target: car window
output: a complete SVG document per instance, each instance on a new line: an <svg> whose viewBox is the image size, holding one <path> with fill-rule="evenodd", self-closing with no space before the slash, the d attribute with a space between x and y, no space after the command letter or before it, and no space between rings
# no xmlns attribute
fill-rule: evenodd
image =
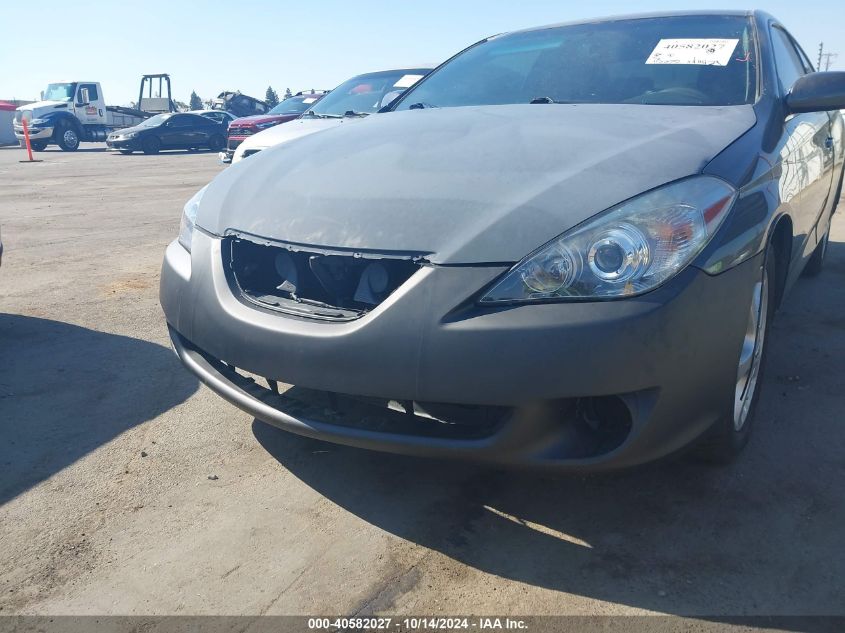
<svg viewBox="0 0 845 633"><path fill-rule="evenodd" d="M61 101L70 101L74 96L77 84L75 83L50 83L48 86L43 98L46 100Z"/></svg>
<svg viewBox="0 0 845 633"><path fill-rule="evenodd" d="M385 71L356 76L346 81L334 89L318 103L313 106L310 111L315 114L341 116L348 112L365 113L374 113L385 104L385 97L393 94L388 103L427 74L428 69L400 69L402 70Z"/></svg>
<svg viewBox="0 0 845 633"><path fill-rule="evenodd" d="M282 115L301 114L321 98L321 94L315 94L296 97L291 97L284 100L269 111L269 114Z"/></svg>
<svg viewBox="0 0 845 633"><path fill-rule="evenodd" d="M815 72L817 71L802 48L793 39L793 43L799 54L803 65L805 70L805 74Z"/></svg>
<svg viewBox="0 0 845 633"><path fill-rule="evenodd" d="M772 37L772 44L778 76L781 84L782 90L787 93L796 80L807 73L803 62L791 39L785 31L778 27L772 27L771 31Z"/></svg>
<svg viewBox="0 0 845 633"><path fill-rule="evenodd" d="M88 98L91 103L99 99L97 88L96 84L81 84L79 87L79 94L81 97L81 89L88 89Z"/></svg>
<svg viewBox="0 0 845 633"><path fill-rule="evenodd" d="M164 113L155 115L139 123L137 127L156 127L161 125L174 116L172 113Z"/></svg>
<svg viewBox="0 0 845 633"><path fill-rule="evenodd" d="M757 65L754 29L749 18L742 16L694 15L615 20L596 23L568 25L513 33L490 38L466 50L411 88L395 108L458 106L560 102L569 103L632 103L676 105L729 105L754 103L757 93Z"/></svg>
<svg viewBox="0 0 845 633"><path fill-rule="evenodd" d="M169 123L169 126L176 128L184 128L191 127L196 124L195 117L190 115L177 115L172 118Z"/></svg>

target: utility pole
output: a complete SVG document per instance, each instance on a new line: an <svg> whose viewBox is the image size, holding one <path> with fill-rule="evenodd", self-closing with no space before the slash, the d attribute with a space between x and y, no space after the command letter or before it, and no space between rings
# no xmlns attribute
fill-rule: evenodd
<svg viewBox="0 0 845 633"><path fill-rule="evenodd" d="M825 71L828 71L830 69L831 61L836 59L839 55L836 53L831 53L829 52L822 55L825 59Z"/></svg>
<svg viewBox="0 0 845 633"><path fill-rule="evenodd" d="M817 66L816 65L817 70L821 70L821 63L823 52L823 43L822 41L819 45L818 59Z"/></svg>

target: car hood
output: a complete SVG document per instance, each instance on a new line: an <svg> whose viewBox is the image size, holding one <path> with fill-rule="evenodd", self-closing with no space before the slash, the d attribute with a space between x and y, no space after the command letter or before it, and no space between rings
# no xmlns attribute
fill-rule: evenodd
<svg viewBox="0 0 845 633"><path fill-rule="evenodd" d="M110 135L118 135L122 136L131 133L139 133L150 130L156 129L160 126L155 126L151 127L147 126L140 126L136 125L136 126L127 127L114 130Z"/></svg>
<svg viewBox="0 0 845 633"><path fill-rule="evenodd" d="M514 262L580 222L624 200L662 184L700 172L709 161L757 121L752 106L713 107L537 104L429 109L381 114L267 150L222 172L209 186L199 210L198 225L220 236L231 230L277 240L323 247L427 254L431 262L444 264Z"/></svg>
<svg viewBox="0 0 845 633"><path fill-rule="evenodd" d="M231 122L231 126L247 126L256 125L261 123L277 121L280 122L294 119L301 115L297 114L277 115L261 114L244 117L240 117Z"/></svg>
<svg viewBox="0 0 845 633"><path fill-rule="evenodd" d="M330 118L326 119L312 118L294 120L283 126L276 126L260 132L250 137L241 144L244 149L264 149L324 130L336 127L346 122L356 121L360 118Z"/></svg>
<svg viewBox="0 0 845 633"><path fill-rule="evenodd" d="M70 103L69 101L39 101L16 107L16 111L24 112L29 111L33 113L33 118L37 118L38 116L50 111L58 109L65 109L69 107Z"/></svg>

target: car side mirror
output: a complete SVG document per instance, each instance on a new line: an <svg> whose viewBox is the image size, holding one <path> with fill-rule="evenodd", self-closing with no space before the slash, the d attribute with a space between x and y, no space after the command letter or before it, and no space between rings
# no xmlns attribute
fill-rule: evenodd
<svg viewBox="0 0 845 633"><path fill-rule="evenodd" d="M80 88L78 96L78 105L87 105L90 103L89 92L87 88Z"/></svg>
<svg viewBox="0 0 845 633"><path fill-rule="evenodd" d="M837 71L811 73L801 77L795 82L786 97L786 106L791 113L815 112L837 110L845 108L845 72Z"/></svg>

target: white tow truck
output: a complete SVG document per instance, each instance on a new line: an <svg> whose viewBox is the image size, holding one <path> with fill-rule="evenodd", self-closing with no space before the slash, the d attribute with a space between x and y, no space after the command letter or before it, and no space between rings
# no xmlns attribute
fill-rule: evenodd
<svg viewBox="0 0 845 633"><path fill-rule="evenodd" d="M51 143L56 143L63 151L75 151L83 141L104 142L110 132L121 128L133 126L156 114L177 111L171 97L170 78L166 73L142 76L137 109L105 105L102 89L99 82L81 81L58 82L49 84L40 101L16 108L13 124L15 136L23 145L24 141L24 120L27 124L32 149L42 151ZM154 97L153 84L158 79L158 89Z"/></svg>

